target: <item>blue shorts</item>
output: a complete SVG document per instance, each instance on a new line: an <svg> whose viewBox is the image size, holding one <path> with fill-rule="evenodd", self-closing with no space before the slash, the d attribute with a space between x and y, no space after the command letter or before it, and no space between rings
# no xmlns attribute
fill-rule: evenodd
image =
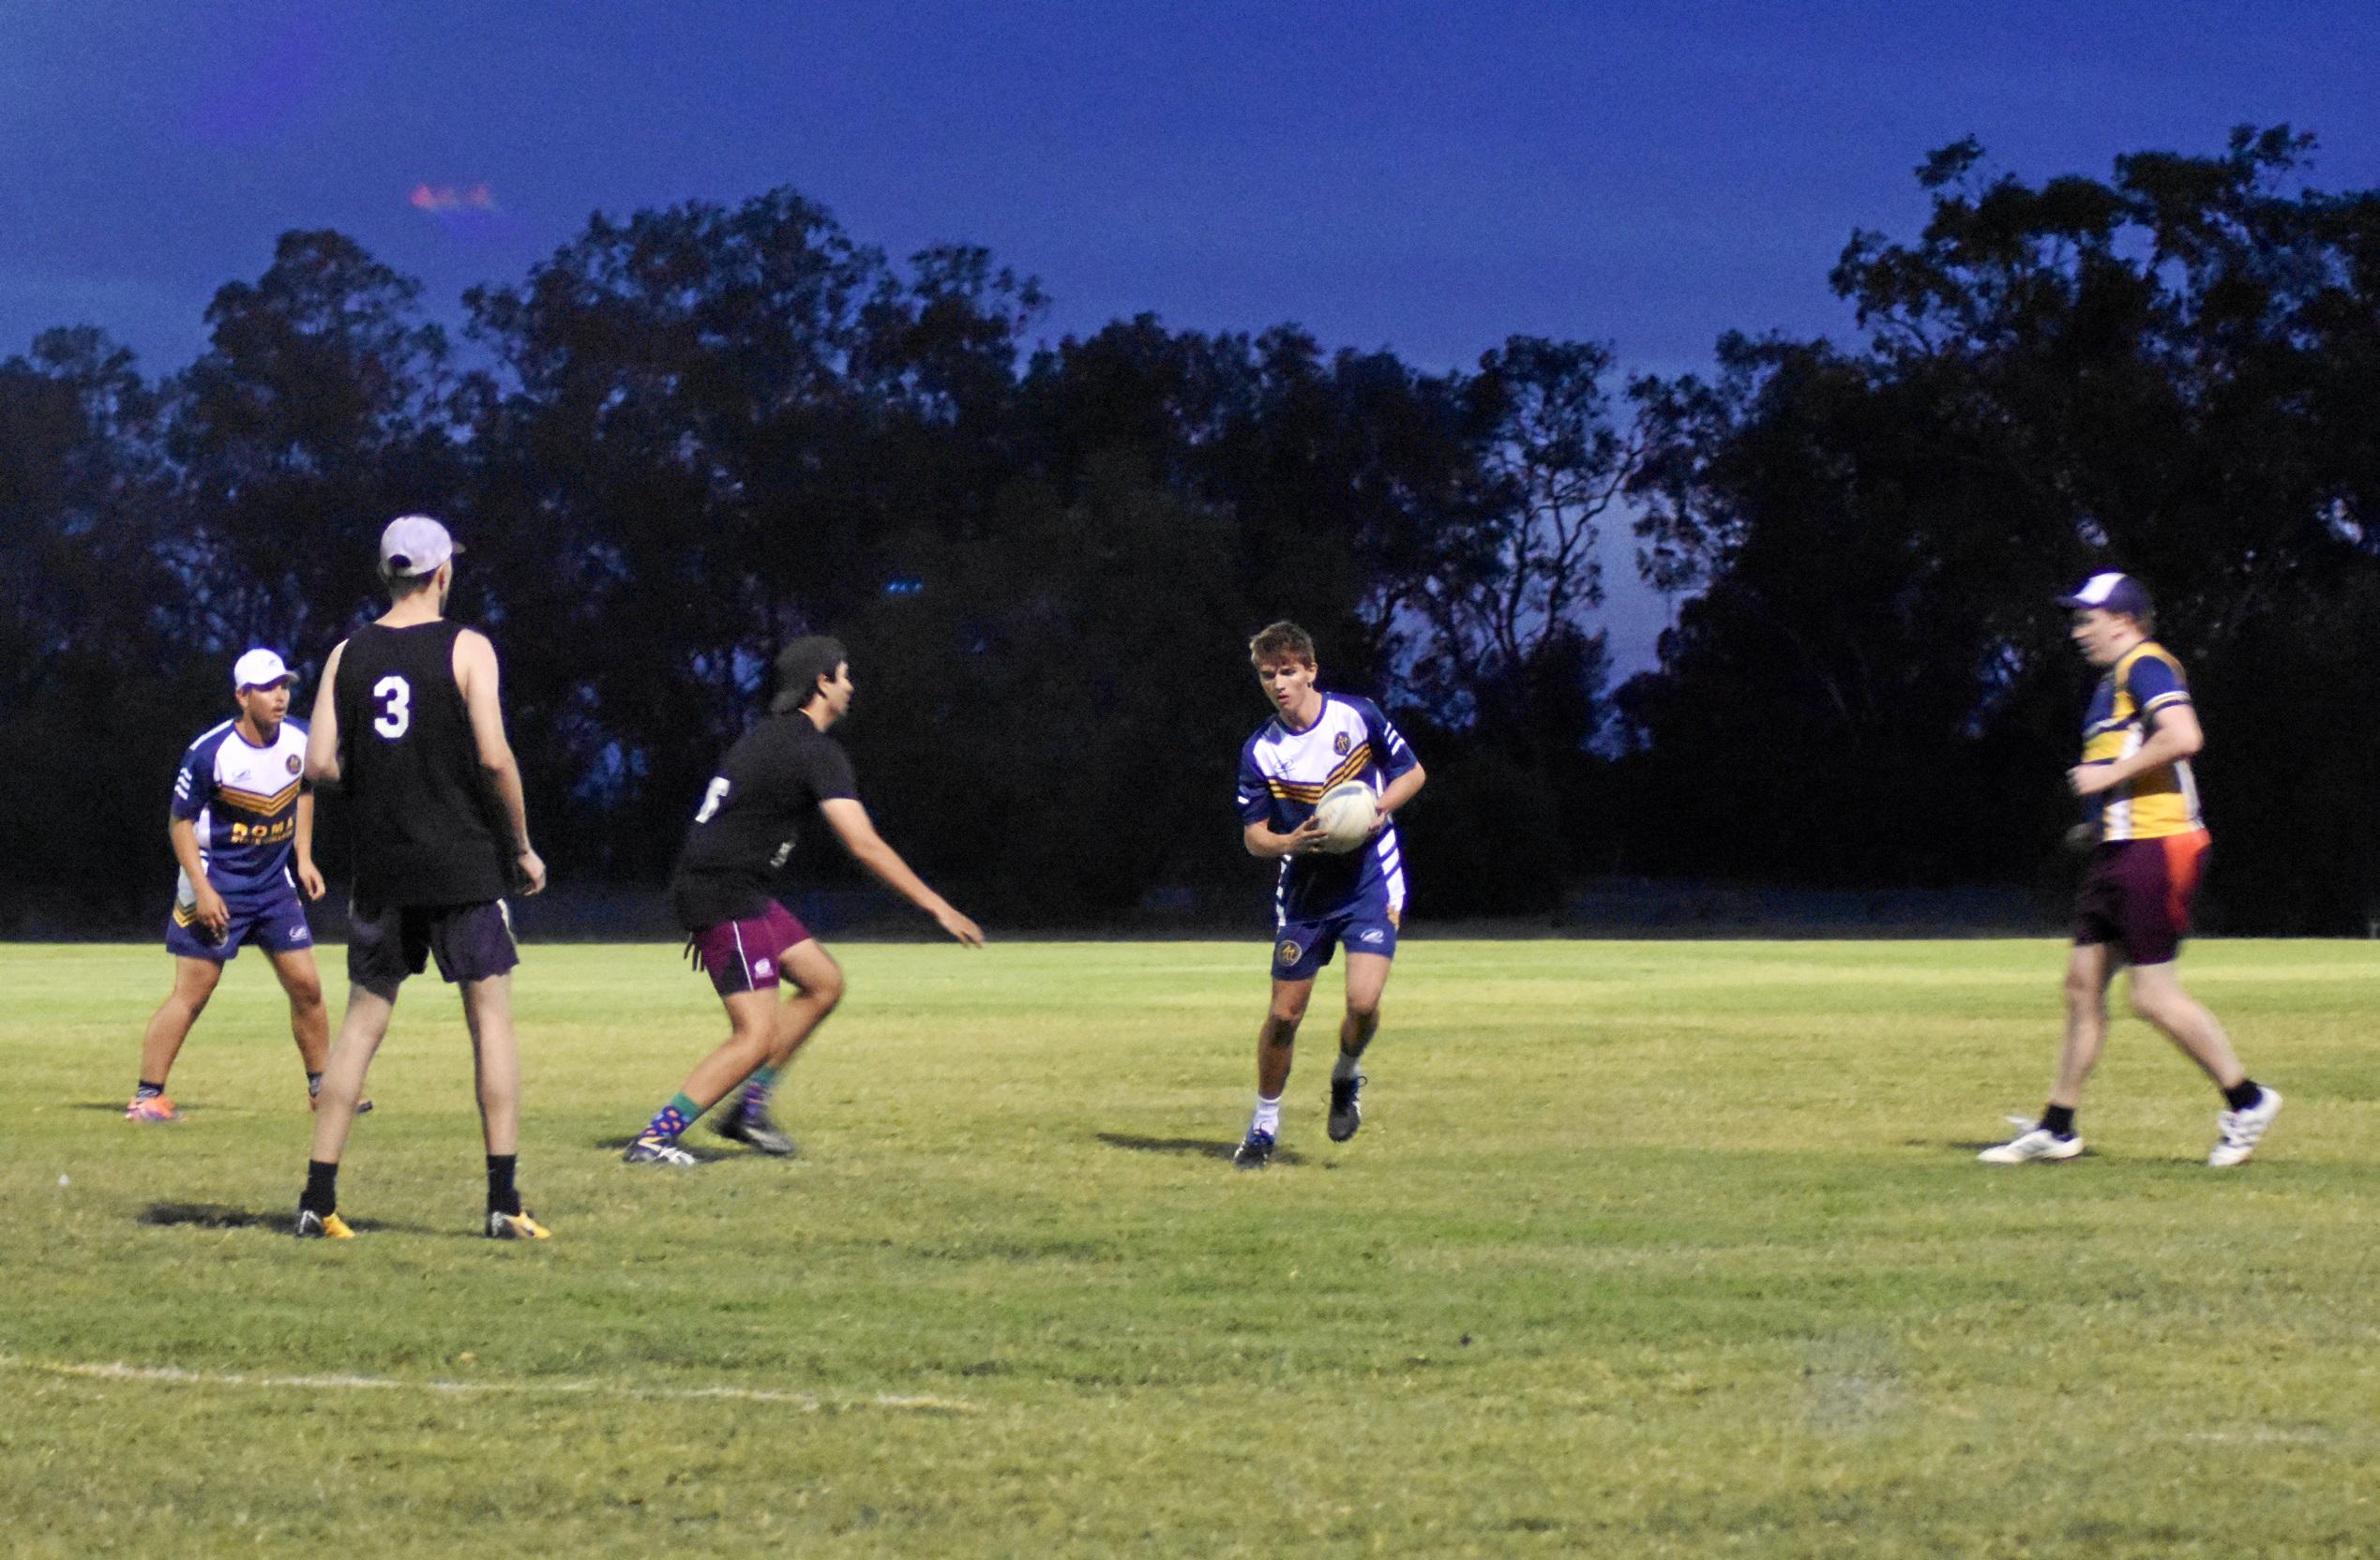
<svg viewBox="0 0 2380 1560"><path fill-rule="evenodd" d="M1276 981L1311 981L1332 960L1335 948L1344 942L1349 952L1394 957L1398 934L1398 916L1385 907L1361 908L1318 920L1285 922L1277 932L1273 948L1273 975Z"/></svg>
<svg viewBox="0 0 2380 1560"><path fill-rule="evenodd" d="M260 887L222 893L230 915L225 933L219 939L211 938L207 928L196 919L195 904L186 907L177 901L170 917L165 942L174 956L204 959L220 964L232 960L244 942L252 942L270 955L312 948L313 938L297 891L285 876L278 876Z"/></svg>

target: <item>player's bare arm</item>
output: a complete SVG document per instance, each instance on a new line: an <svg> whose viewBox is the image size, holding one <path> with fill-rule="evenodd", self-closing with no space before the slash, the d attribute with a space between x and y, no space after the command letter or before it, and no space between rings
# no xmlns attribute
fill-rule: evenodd
<svg viewBox="0 0 2380 1560"><path fill-rule="evenodd" d="M1380 794L1377 803L1378 817L1372 832L1376 834L1388 826L1393 815L1413 798L1426 781L1426 773L1417 760L1408 770L1390 782Z"/></svg>
<svg viewBox="0 0 2380 1560"><path fill-rule="evenodd" d="M346 645L342 640L327 658L309 729L304 773L309 785L336 785L340 779L339 758L339 730L335 697L336 680ZM301 860L309 854L307 844L301 843L299 848ZM302 831L310 827L310 811L302 816L308 820L300 825Z"/></svg>
<svg viewBox="0 0 2380 1560"><path fill-rule="evenodd" d="M2148 739L2133 753L2112 762L2076 766L2069 772L2070 782L2077 796L2095 795L2149 770L2195 756L2204 746L2203 729L2193 711L2188 704L2177 703L2152 712L2154 728Z"/></svg>
<svg viewBox="0 0 2380 1560"><path fill-rule="evenodd" d="M326 884L313 859L312 848L315 800L310 789L302 789L295 805L294 852L296 874L301 892L309 901L319 900L326 892Z"/></svg>
<svg viewBox="0 0 2380 1560"><path fill-rule="evenodd" d="M946 932L967 946L982 946L986 940L979 926L954 908L914 873L875 829L864 804L852 798L836 798L820 802L819 809L850 853L874 875L934 918Z"/></svg>
<svg viewBox="0 0 2380 1560"><path fill-rule="evenodd" d="M195 825L191 820L176 818L170 819L169 835L175 857L195 892L194 915L217 938L224 936L229 924L228 904L208 880L197 837Z"/></svg>
<svg viewBox="0 0 2380 1560"><path fill-rule="evenodd" d="M525 793L517 760L505 731L500 706L498 662L490 640L475 631L464 630L455 638L452 667L464 699L483 768L488 771L511 827L525 893L535 894L546 886L546 865L531 846L525 809Z"/></svg>

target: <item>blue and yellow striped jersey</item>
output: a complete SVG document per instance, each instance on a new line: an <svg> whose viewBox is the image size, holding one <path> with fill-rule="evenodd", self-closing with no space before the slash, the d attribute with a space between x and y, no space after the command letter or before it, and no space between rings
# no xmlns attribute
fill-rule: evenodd
<svg viewBox="0 0 2380 1560"><path fill-rule="evenodd" d="M176 771L170 816L192 823L209 882L221 893L259 888L286 874L293 854L307 736L306 727L294 719L283 720L272 743L253 747L241 736L235 721L226 721L201 735L188 746Z"/></svg>
<svg viewBox="0 0 2380 1560"><path fill-rule="evenodd" d="M1346 780L1362 779L1378 791L1419 762L1399 732L1372 700L1325 693L1322 711L1310 728L1293 731L1276 714L1243 745L1236 802L1242 824L1263 823L1279 832L1291 832L1311 817L1324 790ZM1401 914L1406 895L1399 838L1392 821L1366 846L1342 855L1302 855L1281 859L1275 896L1276 922L1323 918L1365 908Z"/></svg>
<svg viewBox="0 0 2380 1560"><path fill-rule="evenodd" d="M2159 711L2192 702L2179 661L2159 644L2146 640L2130 651L2102 677L2092 697L2084 725L2083 764L2112 763L2137 751L2149 738ZM2182 759L2148 770L2085 802L2094 805L2102 838L2110 842L2164 837L2204 829L2198 796L2190 762Z"/></svg>

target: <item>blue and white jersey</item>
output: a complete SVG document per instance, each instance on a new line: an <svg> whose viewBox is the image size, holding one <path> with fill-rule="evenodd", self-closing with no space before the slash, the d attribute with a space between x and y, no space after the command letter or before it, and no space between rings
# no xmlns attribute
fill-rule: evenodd
<svg viewBox="0 0 2380 1560"><path fill-rule="evenodd" d="M306 729L298 721L284 719L272 743L254 747L238 732L236 721L227 721L200 736L186 752L176 773L171 817L193 822L208 881L220 894L251 890L289 878L307 742Z"/></svg>
<svg viewBox="0 0 2380 1560"><path fill-rule="evenodd" d="M1380 710L1368 699L1325 693L1322 712L1311 727L1291 731L1276 714L1243 745L1238 785L1238 809L1243 824L1265 823L1277 832L1289 832L1310 818L1324 791L1350 778L1364 780L1377 791L1418 765L1415 755ZM1370 843L1344 854L1303 854L1282 858L1275 897L1276 924L1322 919L1369 908L1401 914L1407 895L1398 836L1392 821Z"/></svg>

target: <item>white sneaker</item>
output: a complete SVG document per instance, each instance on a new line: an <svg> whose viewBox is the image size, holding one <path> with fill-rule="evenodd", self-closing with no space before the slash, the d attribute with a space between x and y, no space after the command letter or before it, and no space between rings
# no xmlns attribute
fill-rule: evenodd
<svg viewBox="0 0 2380 1560"><path fill-rule="evenodd" d="M2035 1126L2009 1142L1981 1151L1978 1157L1982 1163L2015 1164L2040 1161L2060 1161L2072 1159L2082 1153L2085 1145L2077 1135L2059 1137L2044 1127Z"/></svg>
<svg viewBox="0 0 2380 1560"><path fill-rule="evenodd" d="M2218 1113L2218 1123L2221 1138L2207 1156L2207 1165L2219 1168L2237 1165L2250 1158L2280 1109L2283 1098L2271 1088L2262 1088L2257 1104L2239 1111L2225 1109Z"/></svg>

